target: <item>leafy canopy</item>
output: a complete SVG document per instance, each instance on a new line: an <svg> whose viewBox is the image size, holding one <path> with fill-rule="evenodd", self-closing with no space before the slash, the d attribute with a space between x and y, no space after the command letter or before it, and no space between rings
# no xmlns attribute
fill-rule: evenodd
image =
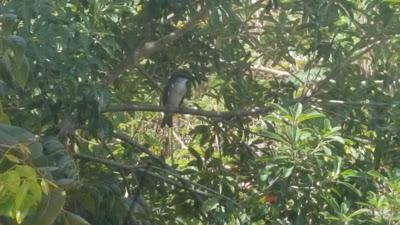
<svg viewBox="0 0 400 225"><path fill-rule="evenodd" d="M114 225L133 224L399 224L400 159L398 154L399 96L398 92L400 9L398 0L340 0L334 1L312 0L301 1L291 0L209 0L187 1L137 0L133 1L87 0L4 0L0 5L0 224L29 224L33 225L70 224ZM158 106L160 96L170 74L178 69L188 69L194 76L190 97L175 114L175 127L170 130L160 128L162 107Z"/></svg>

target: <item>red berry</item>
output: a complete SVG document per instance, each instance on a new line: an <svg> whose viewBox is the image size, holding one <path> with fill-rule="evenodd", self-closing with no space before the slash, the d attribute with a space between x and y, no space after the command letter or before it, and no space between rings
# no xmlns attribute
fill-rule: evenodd
<svg viewBox="0 0 400 225"><path fill-rule="evenodd" d="M268 197L267 195L267 200L269 204L273 204L277 202L277 196L275 195L269 195Z"/></svg>

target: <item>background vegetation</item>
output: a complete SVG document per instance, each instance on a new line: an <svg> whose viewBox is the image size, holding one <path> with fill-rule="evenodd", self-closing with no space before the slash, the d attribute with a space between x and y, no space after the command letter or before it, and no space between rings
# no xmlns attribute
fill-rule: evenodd
<svg viewBox="0 0 400 225"><path fill-rule="evenodd" d="M400 224L400 154L399 123L400 1L396 0L197 0L193 1L139 0L2 0L0 13L0 224L48 225L55 224L83 225L188 224ZM196 78L192 83L191 97L175 115L175 127L171 130L159 128L163 108L158 105L160 95L169 75L178 68L190 70Z"/></svg>

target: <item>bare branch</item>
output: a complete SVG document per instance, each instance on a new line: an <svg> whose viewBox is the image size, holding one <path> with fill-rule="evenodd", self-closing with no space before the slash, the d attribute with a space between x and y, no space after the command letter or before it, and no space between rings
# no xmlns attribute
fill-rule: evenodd
<svg viewBox="0 0 400 225"><path fill-rule="evenodd" d="M262 66L251 66L251 69L257 71L269 73L275 75L279 76L277 77L281 77L285 78L290 76L291 74L285 71L283 71Z"/></svg>
<svg viewBox="0 0 400 225"><path fill-rule="evenodd" d="M132 52L121 62L113 68L107 73L105 83L109 84L119 77L121 73L128 69L132 67L139 62L140 59L148 57L159 51L164 47L172 43L180 38L189 30L197 24L197 22L203 18L203 11L201 11L197 17L192 20L186 21L182 27L164 36L158 40L154 41L146 42L143 46L136 49Z"/></svg>
<svg viewBox="0 0 400 225"><path fill-rule="evenodd" d="M173 185L182 187L186 189L191 192L203 195L208 196L216 195L231 202L236 204L236 202L230 198L227 197L208 187L194 182L184 178L168 169L168 170L152 166L148 168L150 168L156 169L160 171L160 172L164 172L176 178L181 181L183 180L185 184L190 184L206 191L196 190L184 184L182 184L165 176L160 175L156 173L149 171L147 167L131 166L111 160L103 159L84 154L78 154L74 154L73 157L79 159L95 162L113 167L118 167L116 168L124 169L129 171L146 173L148 175L164 181Z"/></svg>
<svg viewBox="0 0 400 225"><path fill-rule="evenodd" d="M136 172L141 172L164 181L173 185L179 186L183 186L181 184L171 179L152 172L147 169L143 167L133 166L131 166L111 160L103 159L84 154L74 154L73 157L79 159L90 161L117 168L122 169L129 171ZM202 191L201 194L205 194ZM196 190L191 190L194 191Z"/></svg>
<svg viewBox="0 0 400 225"><path fill-rule="evenodd" d="M172 133L176 141L181 145L182 149L188 149L188 146L182 141L181 137L179 137L178 133L177 135L175 131L172 131Z"/></svg>
<svg viewBox="0 0 400 225"><path fill-rule="evenodd" d="M140 171L141 167L137 167L126 165L122 163L112 160L103 159L96 157L84 154L79 153L73 155L74 158L81 159L89 161L91 161L106 165L110 166L115 167L126 170L136 172L136 171Z"/></svg>
<svg viewBox="0 0 400 225"><path fill-rule="evenodd" d="M12 149L20 149L14 145L2 144L0 142L0 150L5 149L9 150Z"/></svg>
<svg viewBox="0 0 400 225"><path fill-rule="evenodd" d="M272 110L272 108L256 107L249 109L236 109L238 110L220 112L216 111L206 111L195 109L182 107L177 109L171 110L168 111L165 107L156 105L151 105L143 104L139 105L132 104L128 105L119 105L111 106L102 112L112 112L135 111L139 111L162 112L167 112L183 114L187 114L208 117L220 118L227 119L231 119L237 117L256 116L270 113Z"/></svg>
<svg viewBox="0 0 400 225"><path fill-rule="evenodd" d="M329 100L318 99L317 98L313 99L309 100L309 102L313 103L326 104L330 104L349 105L358 105L377 106L394 106L398 104L399 102L390 103L380 102L376 102L367 100L355 101L336 100L333 99Z"/></svg>

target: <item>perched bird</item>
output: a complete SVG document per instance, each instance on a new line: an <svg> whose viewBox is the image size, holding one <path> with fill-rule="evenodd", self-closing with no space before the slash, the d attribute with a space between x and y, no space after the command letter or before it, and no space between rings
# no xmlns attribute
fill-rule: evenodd
<svg viewBox="0 0 400 225"><path fill-rule="evenodd" d="M167 111L170 110L174 110L180 107L181 104L188 90L189 81L191 77L189 73L185 71L175 71L172 75L164 91L162 98L162 105L166 107ZM165 112L161 125L163 128L166 124L171 128L173 124L172 119L172 113L168 112Z"/></svg>

